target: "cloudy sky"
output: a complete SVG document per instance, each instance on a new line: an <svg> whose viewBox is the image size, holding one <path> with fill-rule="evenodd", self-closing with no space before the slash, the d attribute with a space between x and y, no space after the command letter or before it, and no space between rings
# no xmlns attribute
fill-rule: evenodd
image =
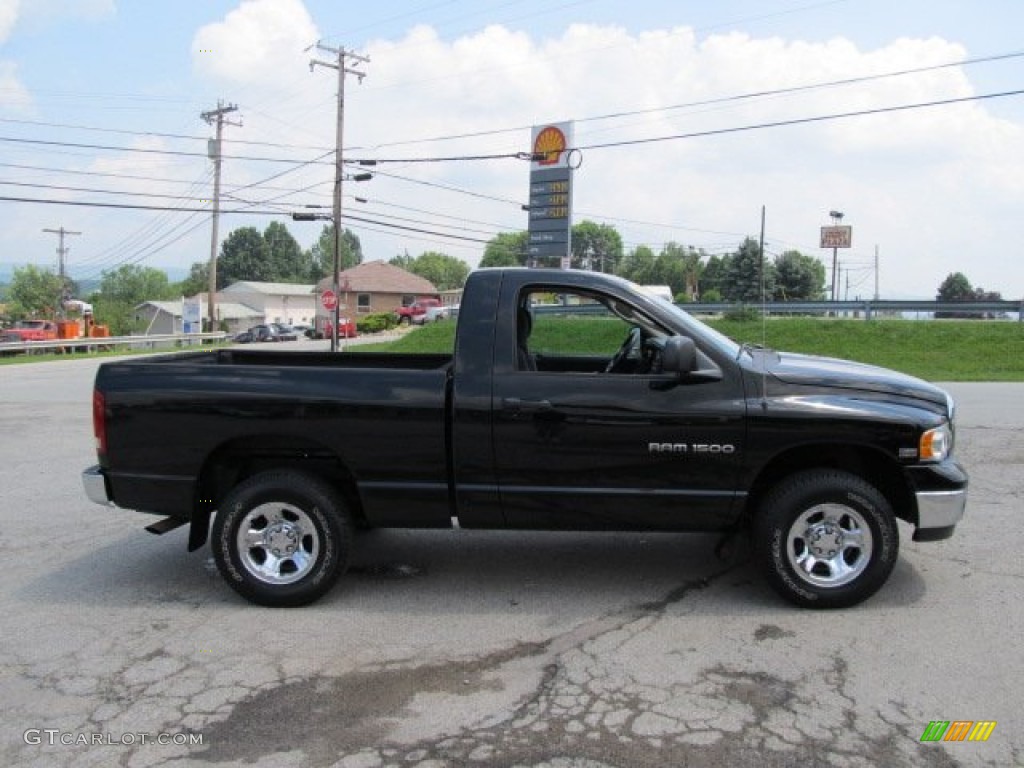
<svg viewBox="0 0 1024 768"><path fill-rule="evenodd" d="M205 155L212 130L199 116L222 102L239 107L225 131L222 237L235 228L284 221L304 247L314 242L321 224L291 222L290 211L331 203L337 78L333 69L308 67L318 41L369 57L363 82L346 80L345 159L378 160L372 181L345 184L345 223L360 236L367 260L438 249L476 265L490 236L526 228L528 164L515 158L449 159L529 151L531 126L572 119L583 162L575 177L574 219L609 223L619 230L628 248L674 241L722 254L758 232L763 205L769 254L794 248L821 258L831 269L831 252L818 248L818 231L838 209L853 228L853 249L840 251L840 295L871 297L877 274L882 298L931 298L947 273L962 270L974 284L1015 299L1024 296L1024 261L1018 224L1024 208L1024 94L1024 4L1017 0L673 0L390 0L371 4L329 0L0 0L0 263L55 265L58 227L82 233L68 238L70 272L81 279L129 262L179 270L209 257L212 165Z"/></svg>

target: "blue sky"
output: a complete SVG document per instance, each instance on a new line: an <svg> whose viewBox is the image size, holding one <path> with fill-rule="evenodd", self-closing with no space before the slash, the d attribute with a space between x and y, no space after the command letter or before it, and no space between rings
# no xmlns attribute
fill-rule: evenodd
<svg viewBox="0 0 1024 768"><path fill-rule="evenodd" d="M333 146L335 80L325 68L310 73L306 48L318 38L370 55L365 82L347 81L346 156L390 159L514 152L528 149L530 125L574 118L578 145L617 143L1024 89L1024 57L1018 57L1024 5L1014 0L974 2L762 0L758 2L639 2L531 0L355 3L326 0L25 0L0 2L0 196L77 202L194 207L210 197L209 161L202 156L210 129L198 116L222 99L238 105L243 127L228 129L223 181L236 211L248 204L275 215L226 214L220 232L282 220L305 247L315 239L319 226L291 222L287 211L309 204L330 204L331 164L311 162ZM973 283L1015 299L1024 295L1024 263L1014 245L1024 198L1024 99L1021 95L806 125L588 150L575 182L575 216L615 224L629 247L676 241L720 254L758 230L761 205L766 206L769 253L796 248L832 262L817 246L817 233L831 209L843 210L854 229L854 248L840 254L851 297L873 293L876 245L882 297L930 297L949 271L964 271ZM372 183L346 186L345 210L375 223L348 223L362 240L367 260L437 249L476 264L486 238L522 227L528 167L516 161L383 165ZM183 269L210 256L207 215L7 201L0 201L0 263L54 264L56 238L40 230L62 226L84 233L70 240L69 266L76 276L95 275L126 262ZM928 67L930 71L764 98L694 106L696 102ZM965 60L1010 55L998 61L933 68ZM593 120L609 113L633 113L613 120Z"/></svg>

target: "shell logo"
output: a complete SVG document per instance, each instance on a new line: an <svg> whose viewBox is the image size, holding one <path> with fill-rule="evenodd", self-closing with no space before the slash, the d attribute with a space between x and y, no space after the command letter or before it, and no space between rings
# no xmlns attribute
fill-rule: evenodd
<svg viewBox="0 0 1024 768"><path fill-rule="evenodd" d="M535 162L543 166L558 164L561 153L567 149L567 142L564 133L558 128L554 126L548 126L539 132L534 142L533 155L542 155L541 159Z"/></svg>

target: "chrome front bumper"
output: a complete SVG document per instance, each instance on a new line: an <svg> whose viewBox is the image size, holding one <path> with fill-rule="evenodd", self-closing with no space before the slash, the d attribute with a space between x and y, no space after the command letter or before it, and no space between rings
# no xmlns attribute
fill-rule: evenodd
<svg viewBox="0 0 1024 768"><path fill-rule="evenodd" d="M923 491L916 494L918 513L918 524L913 537L915 541L924 541L945 539L951 537L955 527L963 517L967 498L967 490L965 489L946 491Z"/></svg>
<svg viewBox="0 0 1024 768"><path fill-rule="evenodd" d="M94 503L106 506L115 506L109 495L104 474L99 466L92 466L82 472L82 481L87 497Z"/></svg>

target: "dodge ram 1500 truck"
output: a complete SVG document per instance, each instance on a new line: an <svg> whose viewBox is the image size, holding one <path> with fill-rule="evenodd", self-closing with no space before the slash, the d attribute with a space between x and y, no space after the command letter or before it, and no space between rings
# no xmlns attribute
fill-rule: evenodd
<svg viewBox="0 0 1024 768"><path fill-rule="evenodd" d="M158 534L190 522L189 550L201 548L212 529L212 551L222 576L238 593L258 604L295 607L322 596L346 568L356 527L686 531L748 533L769 584L786 599L805 607L843 607L863 601L885 583L899 554L898 518L912 525L917 542L949 538L964 512L968 477L953 457L954 403L944 391L923 381L882 368L737 344L675 307L618 278L580 271L496 269L473 271L465 287L451 354L320 353L225 349L103 364L95 380L93 418L99 463L82 474L86 492L94 502L163 515L147 529Z"/></svg>

